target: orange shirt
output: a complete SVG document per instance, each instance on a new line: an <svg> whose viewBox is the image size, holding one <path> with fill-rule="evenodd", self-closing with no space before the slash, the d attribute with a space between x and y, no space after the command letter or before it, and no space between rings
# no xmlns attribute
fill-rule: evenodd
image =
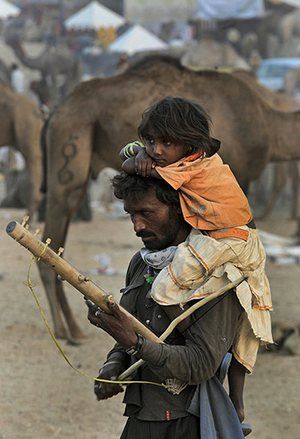
<svg viewBox="0 0 300 439"><path fill-rule="evenodd" d="M182 212L186 221L194 228L204 231L211 231L247 225L252 220L252 213L247 198L243 192L228 165L224 164L220 156L216 153L212 157L204 158L200 158L198 154L194 154L168 166L155 168L161 177L176 190L179 190L179 194ZM235 235L232 229L230 236ZM230 235L225 232L224 237ZM208 233L213 237L213 233Z"/></svg>

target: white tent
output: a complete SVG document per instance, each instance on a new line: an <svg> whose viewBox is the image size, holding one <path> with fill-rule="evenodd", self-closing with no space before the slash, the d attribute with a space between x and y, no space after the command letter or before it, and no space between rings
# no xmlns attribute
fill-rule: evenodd
<svg viewBox="0 0 300 439"><path fill-rule="evenodd" d="M92 29L97 30L104 27L113 27L117 28L125 22L124 18L102 5L96 1L93 1L86 6L70 17L65 21L65 25L67 29Z"/></svg>
<svg viewBox="0 0 300 439"><path fill-rule="evenodd" d="M115 41L109 46L112 51L125 52L130 55L140 51L157 50L163 49L167 48L167 44L144 28L139 25L135 25L123 34Z"/></svg>
<svg viewBox="0 0 300 439"><path fill-rule="evenodd" d="M20 13L20 9L12 4L5 0L0 0L0 19L5 19L5 18L18 15Z"/></svg>

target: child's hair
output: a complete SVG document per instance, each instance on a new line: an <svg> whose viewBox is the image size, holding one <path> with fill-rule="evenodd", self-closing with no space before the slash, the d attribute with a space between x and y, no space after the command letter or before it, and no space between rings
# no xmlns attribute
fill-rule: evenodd
<svg viewBox="0 0 300 439"><path fill-rule="evenodd" d="M142 119L138 127L138 134L143 143L150 138L161 139L177 144L182 144L192 148L192 152L196 152L200 150L205 152L207 156L211 156L219 150L220 146L220 142L210 136L210 126L211 120L209 116L199 104L184 98L168 96L156 102L146 109L142 115Z"/></svg>

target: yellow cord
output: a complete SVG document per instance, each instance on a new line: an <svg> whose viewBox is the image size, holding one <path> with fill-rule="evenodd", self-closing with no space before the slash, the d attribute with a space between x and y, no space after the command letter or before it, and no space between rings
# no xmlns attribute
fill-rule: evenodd
<svg viewBox="0 0 300 439"><path fill-rule="evenodd" d="M31 269L33 262L38 261L44 253L46 249L50 242L47 242L40 256L36 257L33 256L28 269L27 276L27 280L26 284L33 296L41 316L52 340L60 353L71 368L81 375L92 380L104 383L118 384L122 385L135 384L149 384L165 388L167 389L167 385L162 383L158 383L149 381L122 381L103 379L97 378L92 376L76 368L71 362L63 350L60 344L56 338L48 322L44 311L34 290L33 287L30 276Z"/></svg>

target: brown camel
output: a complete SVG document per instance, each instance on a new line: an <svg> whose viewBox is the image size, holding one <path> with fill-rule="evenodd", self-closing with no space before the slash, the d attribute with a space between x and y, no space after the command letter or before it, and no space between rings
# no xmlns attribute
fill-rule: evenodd
<svg viewBox="0 0 300 439"><path fill-rule="evenodd" d="M29 177L29 214L32 218L37 210L41 197L40 190L42 178L42 157L40 145L40 135L43 124L43 119L40 111L37 105L32 101L26 97L13 91L8 85L0 80L0 146L14 146L17 150L21 152L25 159Z"/></svg>
<svg viewBox="0 0 300 439"><path fill-rule="evenodd" d="M102 79L95 79L79 84L75 89L53 114L49 122L46 137L48 157L48 198L44 238L52 238L52 247L55 251L64 244L71 215L82 198L90 174L96 176L104 166L120 167L118 152L124 144L137 137L137 126L143 111L150 104L166 95L177 95L196 100L206 108L213 121L213 135L222 141L221 154L225 162L229 163L243 188L247 189L249 182L257 178L270 160L289 160L300 157L298 142L300 134L300 113L287 114L273 109L242 81L229 74L210 71L193 72L182 67L178 61L162 57L150 57L127 70L124 74L112 78ZM50 269L41 265L40 270L50 305L56 336L64 338L70 336L74 339L81 336L81 332L76 323L66 299L61 283ZM69 334L62 318L62 312L68 325Z"/></svg>
<svg viewBox="0 0 300 439"><path fill-rule="evenodd" d="M275 109L285 112L294 112L300 110L300 102L294 99L287 93L276 93L271 91L265 87L258 83L255 74L250 71L242 70L231 71L233 75L247 84L252 90L260 95L269 105Z"/></svg>
<svg viewBox="0 0 300 439"><path fill-rule="evenodd" d="M269 215L274 207L279 196L286 185L288 180L291 180L292 193L291 212L291 216L293 219L297 219L299 212L299 189L300 179L299 165L299 161L292 161L288 163L282 162L278 162L274 164L273 181L272 189L267 201L265 204L263 213L258 217L262 219ZM272 108L285 112L292 112L300 110L300 103L294 99L287 93L275 93L266 88L258 83L254 74L248 71L242 70L235 70L232 74L246 83L267 102Z"/></svg>

